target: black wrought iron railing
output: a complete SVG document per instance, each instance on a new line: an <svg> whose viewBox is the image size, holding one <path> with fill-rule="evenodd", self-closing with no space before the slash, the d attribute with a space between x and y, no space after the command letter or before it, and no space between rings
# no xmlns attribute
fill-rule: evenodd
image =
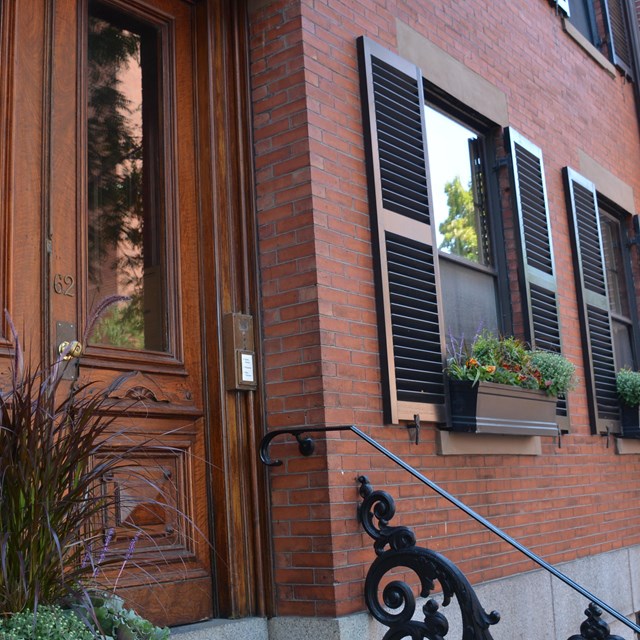
<svg viewBox="0 0 640 640"><path fill-rule="evenodd" d="M405 567L411 569L419 577L421 584L420 596L426 597L433 591L436 580L442 589L444 607L455 596L460 609L463 626L462 640L491 640L489 627L497 623L501 617L495 611L488 614L483 610L473 589L456 565L440 554L416 545L415 534L406 527L390 526L389 522L395 513L395 505L392 497L384 491L374 491L365 476L360 476L362 501L359 511L364 530L375 540L374 547L377 556L369 570L365 584L365 600L371 614L389 629L383 640L400 640L408 637L414 640L424 638L440 640L447 633L448 623L434 600L428 600L423 608L424 622L412 620L416 605L412 589L405 583L398 580L391 581L382 591L383 607L379 601L378 592L383 576L392 569ZM271 431L262 440L260 454L263 463L270 466L280 465L282 461L270 459L269 450L271 442L281 435L295 436L301 455L311 456L316 446L309 434L348 431L356 435L418 480L589 601L579 635L573 636L567 640L624 640L620 637L610 634L609 625L600 618L603 610L639 635L640 627L611 606L560 571L486 519L355 426L354 425L284 429Z"/></svg>

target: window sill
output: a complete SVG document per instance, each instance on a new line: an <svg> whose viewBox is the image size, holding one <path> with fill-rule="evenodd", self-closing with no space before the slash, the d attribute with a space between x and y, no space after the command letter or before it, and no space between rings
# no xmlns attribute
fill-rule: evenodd
<svg viewBox="0 0 640 640"><path fill-rule="evenodd" d="M597 63L613 78L617 78L618 74L616 68L586 37L567 19L563 17L562 22L564 31Z"/></svg>
<svg viewBox="0 0 640 640"><path fill-rule="evenodd" d="M495 435L468 433L455 433L447 431L437 431L437 440L438 455L506 455L533 456L542 455L541 436L525 436Z"/></svg>
<svg viewBox="0 0 640 640"><path fill-rule="evenodd" d="M619 455L636 454L640 454L640 439L620 438L615 438L616 448L616 453Z"/></svg>

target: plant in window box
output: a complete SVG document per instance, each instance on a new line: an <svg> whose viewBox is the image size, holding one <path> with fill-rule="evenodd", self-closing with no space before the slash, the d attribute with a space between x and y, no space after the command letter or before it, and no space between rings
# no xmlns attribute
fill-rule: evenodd
<svg viewBox="0 0 640 640"><path fill-rule="evenodd" d="M622 432L623 436L640 438L640 421L639 417L640 397L640 372L626 368L622 368L616 375L616 385L617 391L620 401L621 423Z"/></svg>
<svg viewBox="0 0 640 640"><path fill-rule="evenodd" d="M486 331L477 335L469 348L463 341L451 340L451 356L448 361L447 371L449 378L450 408L450 427L453 431L521 435L557 435L556 412L557 397L565 395L572 385L574 376L574 365L560 354L542 351L529 351L524 342L513 337L499 337Z"/></svg>

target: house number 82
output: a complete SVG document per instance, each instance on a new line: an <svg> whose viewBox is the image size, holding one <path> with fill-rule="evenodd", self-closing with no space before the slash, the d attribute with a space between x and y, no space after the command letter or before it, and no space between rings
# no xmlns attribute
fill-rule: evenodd
<svg viewBox="0 0 640 640"><path fill-rule="evenodd" d="M72 297L76 294L74 294L75 281L73 276L69 275L59 274L59 273L54 276L53 288L55 293L58 294L67 296Z"/></svg>

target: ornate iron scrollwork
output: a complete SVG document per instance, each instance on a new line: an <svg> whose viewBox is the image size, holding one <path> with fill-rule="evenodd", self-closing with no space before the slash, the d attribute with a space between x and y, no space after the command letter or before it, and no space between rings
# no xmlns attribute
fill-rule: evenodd
<svg viewBox="0 0 640 640"><path fill-rule="evenodd" d="M413 640L443 640L449 629L449 624L435 600L429 599L423 607L424 621L412 620L416 610L416 598L410 586L401 580L393 580L382 587L382 603L379 597L381 586L386 575L395 570L405 568L414 572L420 581L420 596L426 599L435 588L436 582L440 584L443 594L442 606L448 606L455 597L460 609L463 631L462 640L493 640L488 628L500 620L498 612L485 613L470 583L455 564L440 554L429 549L416 546L415 534L405 526L390 526L389 522L395 514L395 501L387 492L373 490L366 477L362 475L359 479L363 500L359 507L359 517L367 534L374 539L376 558L369 569L365 583L365 600L371 614L389 629L382 640L400 640L407 637Z"/></svg>
<svg viewBox="0 0 640 640"><path fill-rule="evenodd" d="M601 620L602 610L593 603L590 603L584 613L588 617L580 626L580 635L573 635L567 640L625 640L617 635L611 635L609 625L603 620Z"/></svg>

